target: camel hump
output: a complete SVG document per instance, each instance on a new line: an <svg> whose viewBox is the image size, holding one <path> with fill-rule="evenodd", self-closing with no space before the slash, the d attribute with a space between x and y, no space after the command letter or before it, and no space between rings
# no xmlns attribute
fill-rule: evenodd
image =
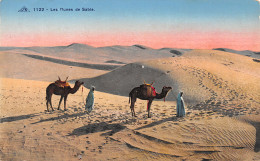
<svg viewBox="0 0 260 161"><path fill-rule="evenodd" d="M153 83L149 84L148 84L144 82L144 84L140 85L140 87L145 88L147 88L152 87Z"/></svg>
<svg viewBox="0 0 260 161"><path fill-rule="evenodd" d="M153 88L152 84L143 84L139 86L144 90L142 90L144 95L148 96L146 97L150 97L154 96L155 98L156 94L156 91L154 87Z"/></svg>
<svg viewBox="0 0 260 161"><path fill-rule="evenodd" d="M55 80L55 84L59 87L63 87L61 88L68 87L70 86L68 82L66 81L57 80L56 82Z"/></svg>

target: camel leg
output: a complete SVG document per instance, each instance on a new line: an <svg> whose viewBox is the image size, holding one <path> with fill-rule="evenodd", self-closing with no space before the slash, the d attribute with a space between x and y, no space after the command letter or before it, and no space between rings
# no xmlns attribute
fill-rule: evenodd
<svg viewBox="0 0 260 161"><path fill-rule="evenodd" d="M154 100L149 100L148 105L148 118L151 118L150 109L151 105L153 101Z"/></svg>
<svg viewBox="0 0 260 161"><path fill-rule="evenodd" d="M60 109L60 105L64 96L62 94L59 102L58 109L59 110Z"/></svg>
<svg viewBox="0 0 260 161"><path fill-rule="evenodd" d="M46 93L46 103L48 113L49 111L49 103L50 105L51 94L47 92Z"/></svg>
<svg viewBox="0 0 260 161"><path fill-rule="evenodd" d="M51 102L52 95L49 96L49 101L48 101L50 104L51 109L52 107L52 111L54 111L53 107L52 106L52 100Z"/></svg>
<svg viewBox="0 0 260 161"><path fill-rule="evenodd" d="M136 100L135 98L131 98L131 106L130 106L132 114L132 117L136 117L135 111L134 108Z"/></svg>
<svg viewBox="0 0 260 161"><path fill-rule="evenodd" d="M48 113L49 111L49 107L48 106L49 102L49 98L47 96L46 99L46 103Z"/></svg>
<svg viewBox="0 0 260 161"><path fill-rule="evenodd" d="M136 117L135 111L134 108L134 104L135 103L131 104L131 108L132 116L135 117Z"/></svg>
<svg viewBox="0 0 260 161"><path fill-rule="evenodd" d="M46 97L46 103L48 113L49 111L49 103L51 107L54 112L54 110L52 106L51 100L52 96L52 94L48 94Z"/></svg>
<svg viewBox="0 0 260 161"><path fill-rule="evenodd" d="M64 111L67 111L66 106L66 102L68 95L65 95L64 98Z"/></svg>
<svg viewBox="0 0 260 161"><path fill-rule="evenodd" d="M49 96L46 91L46 103L47 111L50 112L49 107Z"/></svg>

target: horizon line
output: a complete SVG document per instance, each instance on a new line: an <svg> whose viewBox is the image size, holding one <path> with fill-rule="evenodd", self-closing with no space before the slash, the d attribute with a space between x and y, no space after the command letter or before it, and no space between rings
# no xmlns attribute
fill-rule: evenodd
<svg viewBox="0 0 260 161"><path fill-rule="evenodd" d="M40 46L42 45L36 46L0 46L0 48L25 48L42 47L68 47L76 44L83 45L95 48L110 47L120 46L123 47L130 47L134 46L138 47L139 46L152 49L154 50L169 49L192 49L190 50L195 49L207 50L222 49L227 49L239 51L246 51L259 52L257 51L248 49L244 50L240 50L231 48L219 47L209 49L211 48L187 48L171 47L167 47L155 48L148 46L140 44L126 45L116 45L100 46L95 46L83 43L71 43L67 45L64 44L64 45L45 46L44 45Z"/></svg>

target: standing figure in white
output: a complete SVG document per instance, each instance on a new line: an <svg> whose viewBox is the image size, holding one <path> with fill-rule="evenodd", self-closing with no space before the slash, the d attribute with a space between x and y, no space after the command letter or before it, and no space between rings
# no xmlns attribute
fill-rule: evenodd
<svg viewBox="0 0 260 161"><path fill-rule="evenodd" d="M90 90L86 99L86 101L85 110L89 113L93 110L94 106L94 93L95 87L93 86L91 86Z"/></svg>
<svg viewBox="0 0 260 161"><path fill-rule="evenodd" d="M183 91L179 92L177 99L177 117L181 117L185 116L185 106L183 98L182 99L183 92L181 92Z"/></svg>

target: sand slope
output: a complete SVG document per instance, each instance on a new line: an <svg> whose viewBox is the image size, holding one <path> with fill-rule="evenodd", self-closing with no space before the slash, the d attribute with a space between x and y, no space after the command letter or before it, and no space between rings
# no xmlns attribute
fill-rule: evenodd
<svg viewBox="0 0 260 161"><path fill-rule="evenodd" d="M259 149L256 148L259 142L256 142L256 136L259 136L259 118L254 115L247 115L242 118L230 118L209 112L187 109L188 116L183 119L175 117L176 111L175 102L170 102L154 101L152 109L152 118L147 118L147 114L145 110L146 102L138 100L136 106L137 118L132 118L131 116L127 97L108 94L96 91L95 96L96 102L94 111L88 115L84 111L83 97L87 95L88 90L84 88L82 98L82 91L79 91L75 94L68 97L68 111L56 111L49 113L45 111L45 88L49 83L45 82L10 79L2 78L1 97L0 95L1 104L0 137L1 151L0 156L2 160L111 160L201 160L205 159L224 160L248 160L259 159ZM59 97L54 96L53 103L56 110ZM256 124L252 124L248 118L253 118Z"/></svg>
<svg viewBox="0 0 260 161"><path fill-rule="evenodd" d="M26 56L22 54L10 53L0 52L0 66L1 70L0 71L1 77L13 78L20 79L39 80L46 81L53 81L57 80L59 75L64 81L68 75L70 79L78 79L84 77L91 77L106 73L108 71L85 68L83 68L72 66L59 64L47 61L40 60L31 58Z"/></svg>
<svg viewBox="0 0 260 161"><path fill-rule="evenodd" d="M1 71L0 88L0 160L7 160L137 160L260 160L260 127L259 106L260 100L259 93L260 65L249 57L221 51L211 50L194 50L177 57L154 59L127 64L110 72L100 70L76 67L30 58L21 54L1 52ZM85 87L73 95L69 95L67 103L68 111L63 111L63 103L60 111L46 112L45 99L45 90L49 83L57 79L57 75L65 78L69 72L70 80L80 79L85 82ZM137 118L131 118L128 94L132 88L144 82L150 82L155 81L155 86L158 92L165 85L173 86L173 91L166 97L166 102L160 101L154 101L151 108L152 118L147 118L146 101L137 100L136 107ZM95 85L97 90L95 94L95 109L89 114L85 113L84 102L89 90L86 87L91 85ZM184 99L187 105L185 118L177 118L175 99L179 90L184 91ZM53 96L53 103L55 110L59 100L59 96ZM142 46L132 46L144 50Z"/></svg>
<svg viewBox="0 0 260 161"><path fill-rule="evenodd" d="M155 82L154 86L155 86L159 93L162 86L173 86L173 94L168 98L174 100L174 98L181 89L184 92L187 102L195 104L203 101L207 101L207 103L211 103L215 100L214 104L219 101L226 102L244 98L253 104L254 107L259 104L260 97L259 93L260 87L259 83L260 73L259 69L260 64L245 56L241 56L236 54L219 51L209 50L194 50L186 53L183 56L174 58L165 58L139 62L137 63L128 64L104 75L89 79L81 79L88 84L95 85L98 90L110 93L127 96L133 87L144 82Z"/></svg>

